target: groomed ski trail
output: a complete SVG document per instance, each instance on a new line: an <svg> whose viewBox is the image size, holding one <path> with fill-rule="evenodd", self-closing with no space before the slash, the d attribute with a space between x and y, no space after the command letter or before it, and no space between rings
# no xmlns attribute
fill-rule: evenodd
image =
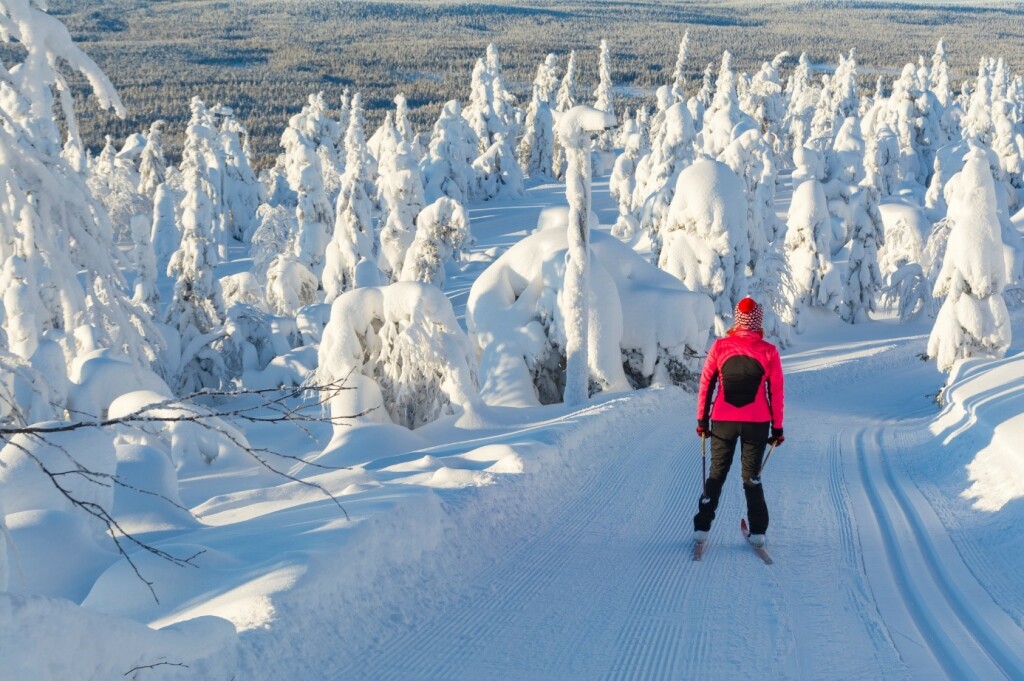
<svg viewBox="0 0 1024 681"><path fill-rule="evenodd" d="M835 560L843 538L852 538L847 508L836 508L830 484L808 485L807 478L828 480L830 459L798 451L775 453L765 479L769 503L778 520L769 533L774 565L765 566L735 529L746 508L737 463L731 473L702 562L692 562L692 520L701 486L699 441L691 431L692 400L666 394L673 402L639 415L629 431L609 428L599 452L575 451L571 456L600 458L601 463L540 530L521 540L488 568L468 577L457 598L412 618L401 630L348 657L349 662L328 678L419 679L608 679L753 678L766 675L779 679L827 678L843 660L845 678L908 678L869 600L856 551L848 548L849 563ZM815 414L797 418L798 428L810 433ZM819 445L810 439L807 453Z"/></svg>

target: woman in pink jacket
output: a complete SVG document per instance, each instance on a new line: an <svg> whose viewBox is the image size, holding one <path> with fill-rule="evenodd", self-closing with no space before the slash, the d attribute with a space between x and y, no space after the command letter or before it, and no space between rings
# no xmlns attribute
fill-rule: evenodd
<svg viewBox="0 0 1024 681"><path fill-rule="evenodd" d="M763 309L752 298L743 298L734 309L734 325L727 335L712 344L701 374L697 403L697 434L702 438L711 438L711 464L698 512L694 518L695 541L701 543L705 541L715 515L722 489L733 460L737 441L741 443L742 478L750 524L750 542L756 546L764 545L769 516L759 475L767 443L780 446L783 441L784 385L780 356L776 347L763 339L762 321Z"/></svg>

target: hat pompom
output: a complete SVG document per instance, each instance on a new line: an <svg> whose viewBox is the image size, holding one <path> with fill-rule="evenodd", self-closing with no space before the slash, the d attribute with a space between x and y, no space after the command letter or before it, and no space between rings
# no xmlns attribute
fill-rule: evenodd
<svg viewBox="0 0 1024 681"><path fill-rule="evenodd" d="M738 302L737 308L742 313L748 314L754 311L757 306L756 302L750 297L747 297Z"/></svg>

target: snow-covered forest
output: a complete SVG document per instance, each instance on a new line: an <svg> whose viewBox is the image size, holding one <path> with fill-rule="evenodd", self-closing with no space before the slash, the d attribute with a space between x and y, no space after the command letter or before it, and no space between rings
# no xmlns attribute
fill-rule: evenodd
<svg viewBox="0 0 1024 681"><path fill-rule="evenodd" d="M8 49L0 67L0 171L5 191L0 218L0 655L20 678L275 678L288 668L300 678L373 677L372 658L406 679L421 675L381 652L380 640L404 636L429 603L457 599L460 582L534 529L569 488L624 452L611 435L670 440L666 423L690 429L692 393L709 340L731 328L734 306L748 294L765 304L765 336L785 351L786 370L824 372L898 348L879 393L892 389L903 369L920 400L912 415L944 403L947 428L977 395L969 381L1013 359L1024 281L1024 68L1004 54L985 55L970 72L954 67L946 39L885 68L864 68L855 42L822 65L796 40L739 69L730 45L698 27L675 26L648 94L625 93L611 31L584 56L557 43L531 66L529 84L511 82L501 40L481 48L428 125L412 113L407 91L395 88L379 121L367 116L367 95L356 82L333 98L313 88L285 119L272 162L260 163L235 102L190 97L187 125L154 119L94 150L83 139L79 119L95 108L125 117L118 86L81 48L61 20L30 0L0 0L0 27ZM1024 494L1024 464L1001 456L975 479L975 497L1001 508ZM990 645L978 638L1002 674L1024 668L1012 638ZM894 643L909 671L958 669L953 659L913 661ZM1024 585L1017 583L999 611L1022 616ZM1007 578L996 573L979 577L991 592ZM821 381L859 382L854 370ZM88 83L89 99L73 95L78 82ZM713 63L695 62L715 46ZM689 505L673 522L686 527Z"/></svg>

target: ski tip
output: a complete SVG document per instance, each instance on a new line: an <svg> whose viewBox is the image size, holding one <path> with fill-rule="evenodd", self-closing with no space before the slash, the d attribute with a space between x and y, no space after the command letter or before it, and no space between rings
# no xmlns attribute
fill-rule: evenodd
<svg viewBox="0 0 1024 681"><path fill-rule="evenodd" d="M745 533L748 531L748 527L747 522L745 518L741 518L740 522L740 526L741 530Z"/></svg>

